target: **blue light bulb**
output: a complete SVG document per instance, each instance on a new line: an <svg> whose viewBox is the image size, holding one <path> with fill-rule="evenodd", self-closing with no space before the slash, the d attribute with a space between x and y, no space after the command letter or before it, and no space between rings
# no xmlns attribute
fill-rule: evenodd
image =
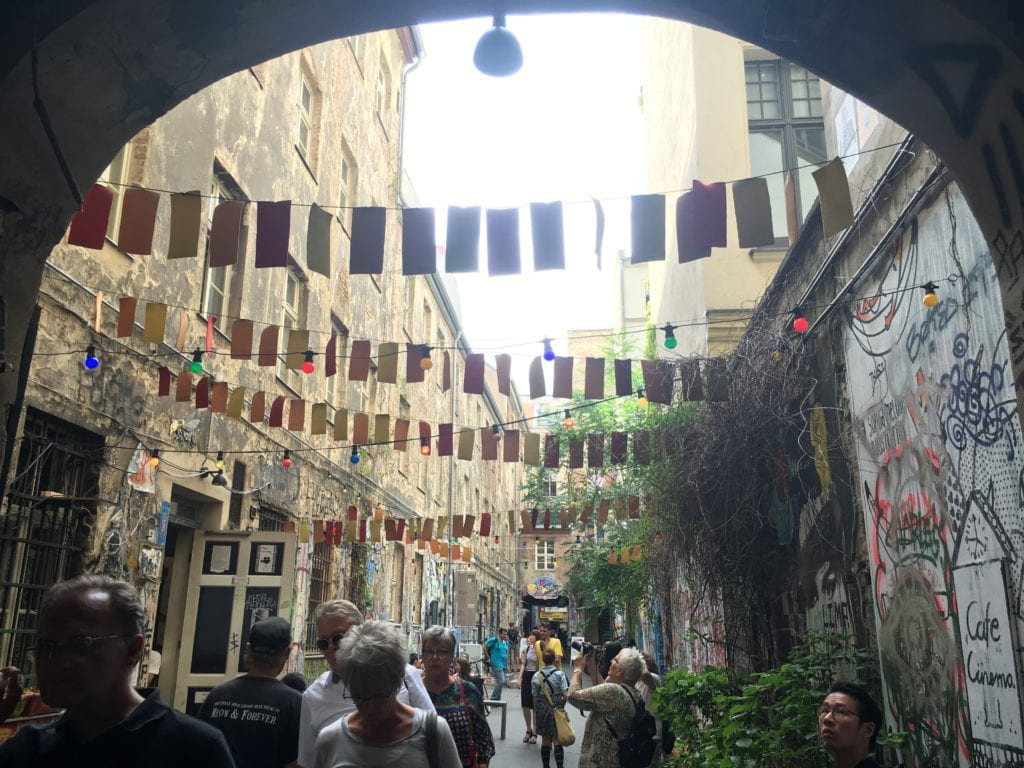
<svg viewBox="0 0 1024 768"><path fill-rule="evenodd" d="M556 356L551 344L551 338L545 338L543 342L544 346L543 359L547 361L553 361Z"/></svg>
<svg viewBox="0 0 1024 768"><path fill-rule="evenodd" d="M94 370L100 366L100 361L96 356L95 351L95 347L91 345L88 345L85 358L83 362L84 367L89 370Z"/></svg>

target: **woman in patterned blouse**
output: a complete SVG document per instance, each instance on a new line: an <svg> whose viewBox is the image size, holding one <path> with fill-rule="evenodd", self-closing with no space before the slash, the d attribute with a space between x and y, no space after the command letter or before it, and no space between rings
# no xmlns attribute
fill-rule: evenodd
<svg viewBox="0 0 1024 768"><path fill-rule="evenodd" d="M424 632L422 638L422 659L424 666L424 683L438 714L446 720L455 739L462 765L468 768L486 768L495 752L493 737L484 715L483 699L475 685L451 673L455 646L454 632L446 628L435 625Z"/></svg>

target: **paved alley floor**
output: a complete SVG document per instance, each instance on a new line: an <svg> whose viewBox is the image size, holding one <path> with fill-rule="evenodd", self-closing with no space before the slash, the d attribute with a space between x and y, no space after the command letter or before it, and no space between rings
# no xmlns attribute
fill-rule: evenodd
<svg viewBox="0 0 1024 768"><path fill-rule="evenodd" d="M501 715L500 708L492 708L488 719L496 745L496 755L490 764L491 768L541 768L540 741L534 745L522 743L525 728L520 701L520 690L507 688L503 691L502 700L507 702L506 738L503 742L500 738ZM577 768L586 718L577 708L566 706L577 740L572 746L565 748L565 757L564 768ZM554 754L549 765L555 768Z"/></svg>

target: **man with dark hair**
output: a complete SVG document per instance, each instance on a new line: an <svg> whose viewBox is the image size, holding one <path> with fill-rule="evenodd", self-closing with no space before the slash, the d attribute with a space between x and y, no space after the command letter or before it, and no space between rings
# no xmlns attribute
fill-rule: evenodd
<svg viewBox="0 0 1024 768"><path fill-rule="evenodd" d="M836 768L878 768L878 764L871 756L883 724L883 715L878 705L869 693L862 687L849 682L838 681L832 685L818 710L818 728L824 747L834 757Z"/></svg>
<svg viewBox="0 0 1024 768"><path fill-rule="evenodd" d="M302 695L277 679L288 659L292 643L290 624L284 618L275 616L258 621L251 627L244 655L247 674L213 688L204 702L199 717L223 733L238 765L247 768L278 768L296 765Z"/></svg>
<svg viewBox="0 0 1024 768"><path fill-rule="evenodd" d="M66 710L58 722L39 728L25 727L0 747L0 764L6 768L74 766L136 766L178 768L184 765L211 768L234 768L234 762L223 736L213 727L165 706L155 689L144 698L132 686L130 674L144 647L145 609L135 588L104 575L86 575L50 587L40 605L35 645L40 694L46 703Z"/></svg>
<svg viewBox="0 0 1024 768"><path fill-rule="evenodd" d="M505 683L505 677L510 651L510 645L508 641L508 634L506 628L500 628L497 637L488 638L485 645L495 684L491 696L493 700L500 700Z"/></svg>

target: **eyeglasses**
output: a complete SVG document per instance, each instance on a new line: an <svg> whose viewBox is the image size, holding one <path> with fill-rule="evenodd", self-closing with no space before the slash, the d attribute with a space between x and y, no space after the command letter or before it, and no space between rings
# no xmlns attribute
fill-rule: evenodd
<svg viewBox="0 0 1024 768"><path fill-rule="evenodd" d="M75 635L63 641L41 638L37 638L35 644L36 657L50 657L57 651L65 651L72 654L81 655L89 655L95 653L104 641L119 639L130 639L134 635L122 634L103 636Z"/></svg>
<svg viewBox="0 0 1024 768"><path fill-rule="evenodd" d="M318 638L316 642L317 647L321 652L325 652L330 647L338 648L345 635L345 632L339 632L330 636L330 638Z"/></svg>
<svg viewBox="0 0 1024 768"><path fill-rule="evenodd" d="M437 649L429 649L431 650L424 649L422 653L423 658L432 657L439 658L443 658L451 656L452 652L451 650Z"/></svg>
<svg viewBox="0 0 1024 768"><path fill-rule="evenodd" d="M817 714L819 718L823 718L830 714L838 718L845 719L859 716L859 714L845 707L841 706L831 707L824 704L819 707Z"/></svg>
<svg viewBox="0 0 1024 768"><path fill-rule="evenodd" d="M365 703L390 699L397 693L393 692L386 694L370 696L363 696L352 694L347 691L343 695L343 699L353 701L359 703Z"/></svg>

